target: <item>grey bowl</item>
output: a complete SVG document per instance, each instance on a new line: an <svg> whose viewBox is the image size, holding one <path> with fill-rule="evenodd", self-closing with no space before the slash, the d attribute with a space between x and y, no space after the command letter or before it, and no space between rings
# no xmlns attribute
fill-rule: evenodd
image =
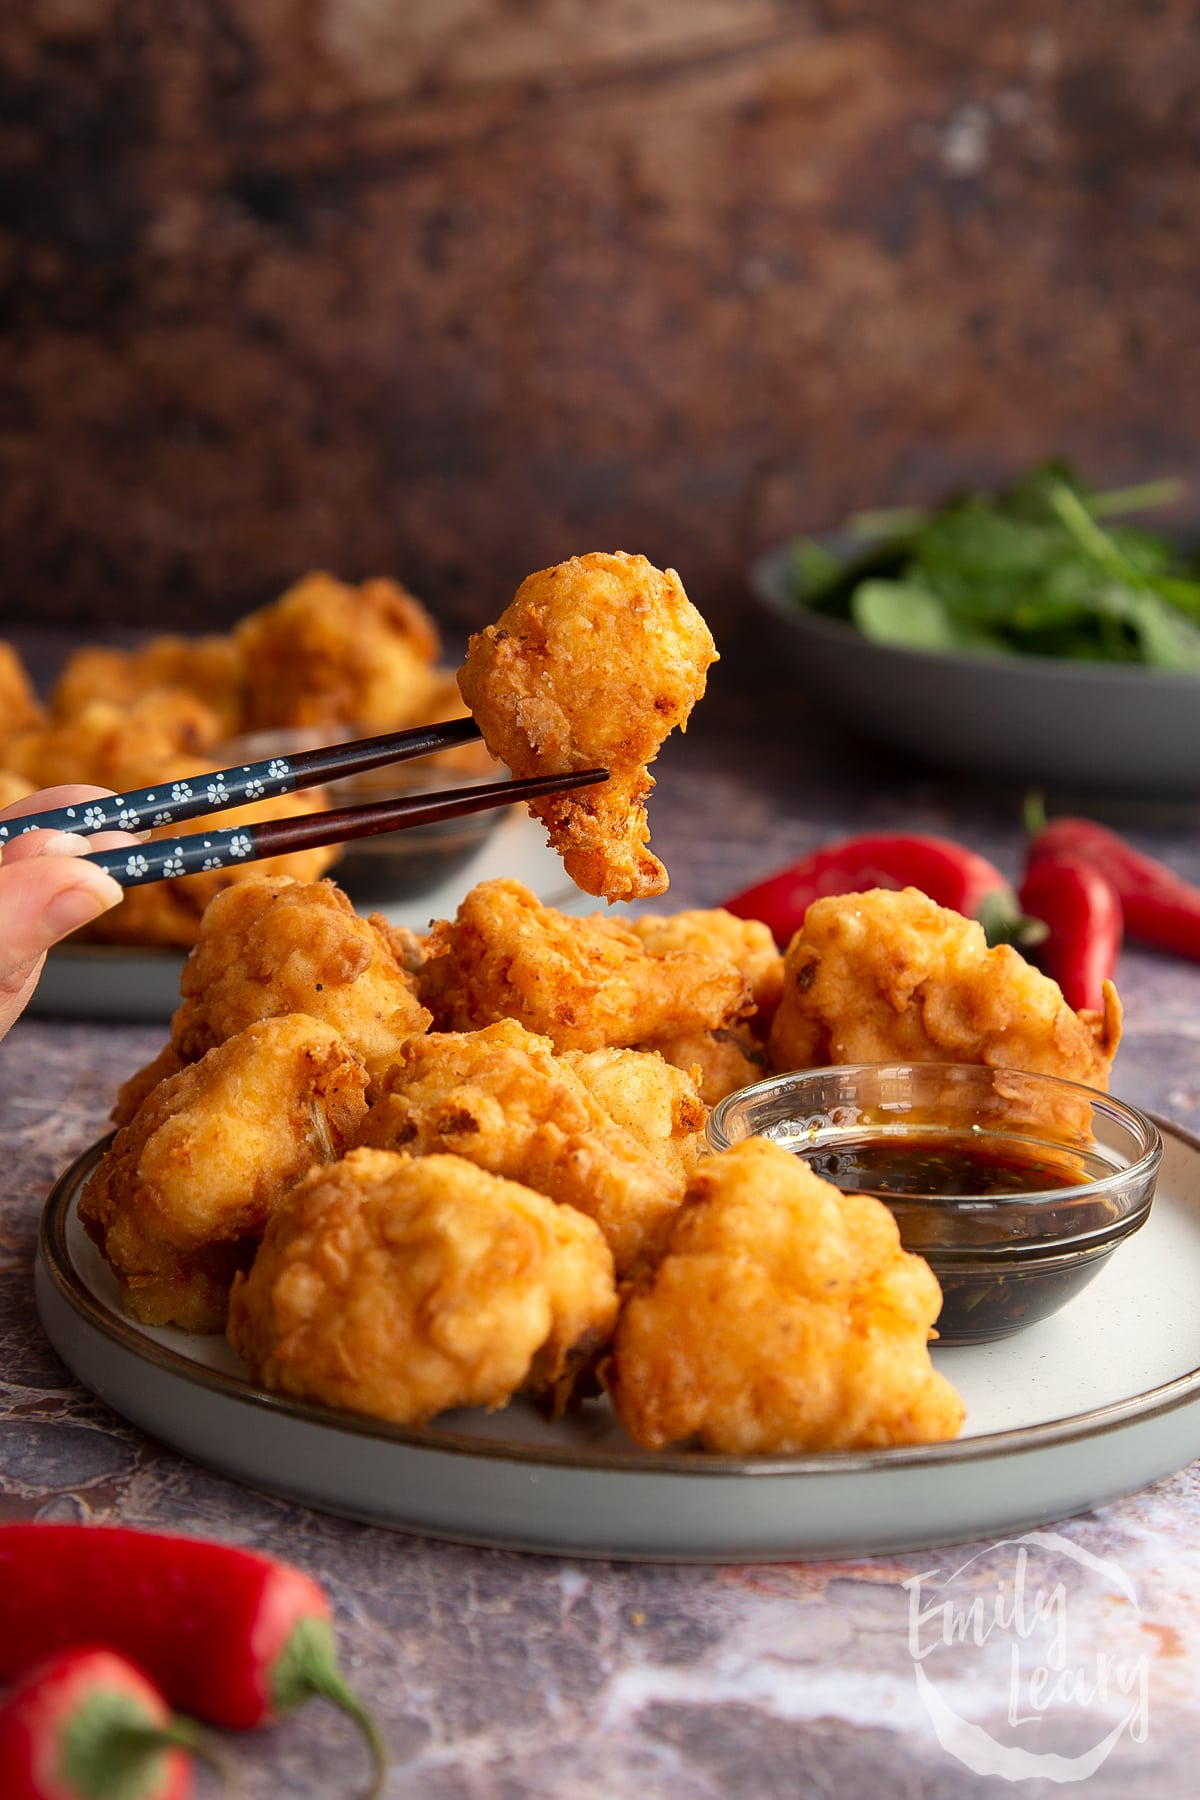
<svg viewBox="0 0 1200 1800"><path fill-rule="evenodd" d="M836 717L841 725L934 765L1023 783L1125 794L1200 798L1200 677L1134 667L1060 661L1043 657L996 658L905 649L871 642L848 623L809 612L797 602L792 544L770 548L752 565L749 582L773 650L797 674L814 706Z"/></svg>

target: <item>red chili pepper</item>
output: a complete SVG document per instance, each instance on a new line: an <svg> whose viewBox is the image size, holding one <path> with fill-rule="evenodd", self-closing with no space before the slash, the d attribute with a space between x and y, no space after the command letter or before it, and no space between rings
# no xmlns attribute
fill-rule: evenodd
<svg viewBox="0 0 1200 1800"><path fill-rule="evenodd" d="M269 1722L314 1695L324 1695L348 1713L363 1730L376 1761L376 1793L382 1781L387 1753L373 1721L338 1669L329 1601L316 1582L293 1566L241 1548L205 1540L110 1526L15 1523L0 1526L0 1679L13 1676L32 1661L79 1642L104 1643L128 1656L158 1684L170 1703L188 1714L226 1728L243 1729Z"/></svg>
<svg viewBox="0 0 1200 1800"><path fill-rule="evenodd" d="M163 1696L141 1671L112 1650L87 1646L62 1652L31 1670L0 1704L0 1791L6 1800L186 1800L192 1789L191 1752L198 1742L184 1721L175 1721Z"/></svg>
<svg viewBox="0 0 1200 1800"><path fill-rule="evenodd" d="M1184 880L1166 864L1140 852L1111 830L1084 818L1060 816L1036 831L1028 851L1030 865L1042 857L1067 853L1084 858L1108 878L1120 899L1127 935L1192 960L1200 960L1200 889Z"/></svg>
<svg viewBox="0 0 1200 1800"><path fill-rule="evenodd" d="M898 890L912 885L937 903L983 923L989 943L1022 941L1028 929L1010 883L1000 870L979 854L942 837L926 834L880 833L835 841L788 865L722 903L738 917L759 919L769 927L780 947L785 949L813 900L877 888Z"/></svg>
<svg viewBox="0 0 1200 1800"><path fill-rule="evenodd" d="M1104 1011L1103 984L1113 976L1122 938L1122 905L1113 884L1093 863L1065 851L1038 856L1030 865L1018 892L1024 911L1048 925L1048 937L1026 955L1057 982L1067 1003L1075 1010Z"/></svg>

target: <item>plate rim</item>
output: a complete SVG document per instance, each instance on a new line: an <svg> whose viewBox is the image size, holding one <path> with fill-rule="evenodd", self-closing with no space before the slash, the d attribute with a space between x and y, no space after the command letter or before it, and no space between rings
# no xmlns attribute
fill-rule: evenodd
<svg viewBox="0 0 1200 1800"><path fill-rule="evenodd" d="M398 1449L580 1472L709 1478L798 1479L960 1466L1023 1455L1092 1439L1175 1412L1200 1397L1200 1364L1140 1393L1063 1417L939 1443L868 1450L746 1457L699 1451L650 1451L484 1438L446 1426L407 1427L318 1403L272 1393L238 1377L196 1362L150 1337L95 1296L73 1263L67 1239L71 1203L114 1135L110 1132L81 1151L55 1180L42 1207L37 1240L37 1263L63 1302L114 1347L172 1377L203 1388L236 1405L260 1409L287 1420L391 1445ZM1200 1158L1200 1136L1159 1115L1150 1114L1162 1134Z"/></svg>

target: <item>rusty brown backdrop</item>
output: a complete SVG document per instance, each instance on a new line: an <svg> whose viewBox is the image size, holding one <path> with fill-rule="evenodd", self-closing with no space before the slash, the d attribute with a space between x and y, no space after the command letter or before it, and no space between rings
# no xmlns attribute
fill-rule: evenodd
<svg viewBox="0 0 1200 1800"><path fill-rule="evenodd" d="M454 628L493 617L524 573L579 550L626 547L673 565L716 621L737 611L747 557L773 539L879 502L930 498L961 482L990 482L1048 450L1064 451L1098 481L1174 473L1200 485L1200 8L1173 0L876 0L138 0L31 0L0 15L0 617L17 624L221 626L310 567L398 574Z"/></svg>

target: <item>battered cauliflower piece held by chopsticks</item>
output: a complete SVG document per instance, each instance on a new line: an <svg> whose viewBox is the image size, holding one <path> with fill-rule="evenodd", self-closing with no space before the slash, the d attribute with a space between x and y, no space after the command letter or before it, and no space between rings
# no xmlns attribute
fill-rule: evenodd
<svg viewBox="0 0 1200 1800"><path fill-rule="evenodd" d="M660 571L639 555L590 553L528 576L499 620L471 638L458 684L493 756L519 777L607 767L611 778L603 784L531 801L530 810L544 822L569 874L585 892L614 901L657 895L669 886L666 867L645 848L650 835L644 801L655 783L646 768L674 727L684 728L717 654L711 634L673 570Z"/></svg>
<svg viewBox="0 0 1200 1800"><path fill-rule="evenodd" d="M360 1131L359 1144L423 1155L448 1151L578 1210L597 1222L612 1252L620 1276L634 1268L683 1197L685 1144L698 1157L706 1114L690 1085L690 1107L681 1105L664 1120L664 1091L678 1074L657 1058L629 1056L654 1067L640 1071L644 1091L662 1071L657 1126L664 1133L662 1154L648 1148L649 1125L636 1132L620 1122L575 1069L555 1055L551 1041L508 1019L475 1032L432 1034L410 1039L385 1077Z"/></svg>
<svg viewBox="0 0 1200 1800"><path fill-rule="evenodd" d="M241 882L217 895L203 915L196 943L180 975L182 1001L172 1021L172 1042L185 1060L192 1060L255 1020L299 1010L330 1023L363 1060L373 1078L385 1069L409 1035L426 1030L430 1019L396 960L385 931L357 914L347 896L331 881L300 883L279 876Z"/></svg>
<svg viewBox="0 0 1200 1800"><path fill-rule="evenodd" d="M404 1425L419 1425L452 1407L502 1408L517 1390L553 1390L610 1335L618 1307L610 1254L592 1220L454 1155L418 1156L356 1148L339 1164L306 1177L272 1221L251 1272L235 1284L227 1333L254 1381L269 1388Z"/></svg>
<svg viewBox="0 0 1200 1800"><path fill-rule="evenodd" d="M546 906L518 881L503 879L478 884L464 898L453 921L437 921L423 947L424 959L416 977L419 994L440 1030L472 1030L505 1018L515 1018L530 1030L550 1037L558 1050L642 1046L680 1033L713 1031L745 1016L753 1004L746 982L733 962L683 950L652 952L626 924L597 915L577 919Z"/></svg>
<svg viewBox="0 0 1200 1800"><path fill-rule="evenodd" d="M638 1444L652 1451L684 1443L735 1456L849 1450L941 1442L957 1435L966 1410L955 1390L932 1366L927 1345L941 1302L940 1286L925 1261L902 1250L897 1226L886 1206L869 1195L843 1195L792 1154L762 1138L751 1138L703 1162L671 1227L666 1251L656 1268L637 1282L622 1308L609 1361L601 1370L621 1423Z"/></svg>
<svg viewBox="0 0 1200 1800"><path fill-rule="evenodd" d="M1055 982L1006 945L988 948L983 927L910 888L900 891L876 890L814 901L786 952L783 994L768 1042L769 1059L776 1070L890 1060L972 1062L1054 1075L1095 1088L1105 1089L1121 1033L1121 1007L1114 985L1105 982L1103 1013L1072 1011Z"/></svg>
<svg viewBox="0 0 1200 1800"><path fill-rule="evenodd" d="M253 1024L187 1067L157 1083L129 1123L120 1129L80 1195L79 1216L117 1275L126 1310L143 1323L207 1332L223 1330L230 1284L237 1269L248 1264L269 1216L283 1194L316 1162L332 1162L347 1150L366 1111L366 1075L359 1061L329 1026L304 1015L287 1015Z"/></svg>

